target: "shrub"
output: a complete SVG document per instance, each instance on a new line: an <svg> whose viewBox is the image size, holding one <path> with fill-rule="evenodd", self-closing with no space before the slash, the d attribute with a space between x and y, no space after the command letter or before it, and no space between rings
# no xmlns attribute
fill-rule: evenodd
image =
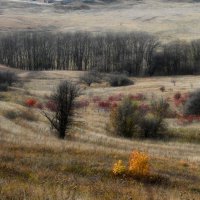
<svg viewBox="0 0 200 200"><path fill-rule="evenodd" d="M113 166L112 172L113 170L114 175L122 175L126 173L126 167L123 163L122 160L118 160Z"/></svg>
<svg viewBox="0 0 200 200"><path fill-rule="evenodd" d="M54 100L49 100L45 105L46 108L52 112L56 112L57 108L56 102L52 101Z"/></svg>
<svg viewBox="0 0 200 200"><path fill-rule="evenodd" d="M36 109L37 108L42 110L44 107L45 106L41 103L37 103L36 105Z"/></svg>
<svg viewBox="0 0 200 200"><path fill-rule="evenodd" d="M119 74L115 73L117 74L112 74L108 76L107 80L111 86L115 87L124 86L130 85L134 84L134 82L128 78L128 76L124 74Z"/></svg>
<svg viewBox="0 0 200 200"><path fill-rule="evenodd" d="M138 132L138 125L141 118L141 114L138 109L138 105L133 103L129 98L125 98L118 106L112 109L110 116L110 124L113 132L118 135L130 138L134 136L134 134L137 134Z"/></svg>
<svg viewBox="0 0 200 200"><path fill-rule="evenodd" d="M28 121L37 121L37 116L32 112L30 112L30 109L29 109L22 111L19 113L19 117Z"/></svg>
<svg viewBox="0 0 200 200"><path fill-rule="evenodd" d="M102 101L98 102L98 108L104 110L104 111L108 111L111 107L111 105L112 105L110 101Z"/></svg>
<svg viewBox="0 0 200 200"><path fill-rule="evenodd" d="M165 86L161 86L160 89L161 92L165 92Z"/></svg>
<svg viewBox="0 0 200 200"><path fill-rule="evenodd" d="M163 118L160 118L152 114L147 114L141 121L140 125L142 133L142 136L146 138L156 138L160 136L161 136L161 134L165 132L166 126L166 125L163 120Z"/></svg>
<svg viewBox="0 0 200 200"><path fill-rule="evenodd" d="M175 101L176 100L179 100L181 97L182 96L180 92L177 92L174 96Z"/></svg>
<svg viewBox="0 0 200 200"><path fill-rule="evenodd" d="M34 107L36 105L37 101L37 100L33 98L29 98L31 99L27 99L25 102L25 105L29 107Z"/></svg>
<svg viewBox="0 0 200 200"><path fill-rule="evenodd" d="M9 110L10 111L5 111L4 114L5 117L11 120L16 119L19 115L19 113L15 111Z"/></svg>
<svg viewBox="0 0 200 200"><path fill-rule="evenodd" d="M152 112L155 116L159 118L163 118L168 115L169 109L169 104L166 99L160 98L162 99L155 100L154 98L151 102L151 108Z"/></svg>
<svg viewBox="0 0 200 200"><path fill-rule="evenodd" d="M147 114L150 110L150 106L144 103L143 103L139 105L139 108L140 112L145 113L143 114Z"/></svg>
<svg viewBox="0 0 200 200"><path fill-rule="evenodd" d="M130 154L129 161L128 170L126 167L123 163L122 160L118 160L113 166L112 171L114 175L127 175L132 176L136 178L149 178L151 174L150 173L150 165L149 160L150 160L148 155L144 153L138 151L134 151Z"/></svg>
<svg viewBox="0 0 200 200"><path fill-rule="evenodd" d="M140 151L133 151L130 156L129 161L129 166L128 171L129 169L129 174L140 178L149 176L150 175L150 171L149 156L147 154L139 152Z"/></svg>
<svg viewBox="0 0 200 200"><path fill-rule="evenodd" d="M153 100L151 107L149 105L136 103L129 98L125 98L120 104L116 104L116 106L115 107L111 109L110 118L110 131L119 136L121 136L129 138L133 137L150 138L156 138L162 136L165 131L166 131L167 127L165 121L164 123L164 118L169 112L169 106L166 101L162 99L158 101Z"/></svg>
<svg viewBox="0 0 200 200"><path fill-rule="evenodd" d="M15 73L7 71L8 72L0 72L0 91L7 91L9 86L13 86L11 85L15 82L17 82L17 77Z"/></svg>
<svg viewBox="0 0 200 200"><path fill-rule="evenodd" d="M187 115L200 115L200 89L197 90L190 94L190 95L186 101L186 102L184 106L184 114Z"/></svg>
<svg viewBox="0 0 200 200"><path fill-rule="evenodd" d="M142 101L146 99L145 95L141 93L139 93L135 95L130 94L129 97L131 100L138 101Z"/></svg>
<svg viewBox="0 0 200 200"><path fill-rule="evenodd" d="M101 98L97 96L94 96L92 99L93 103L97 103L101 101Z"/></svg>
<svg viewBox="0 0 200 200"><path fill-rule="evenodd" d="M194 122L199 122L200 120L200 115L182 115L184 116L180 116L178 119L178 123L182 125L188 124Z"/></svg>
<svg viewBox="0 0 200 200"><path fill-rule="evenodd" d="M88 85L89 86L93 83L100 83L101 81L101 75L98 71L92 70L93 71L86 72L81 76L80 77L80 81Z"/></svg>
<svg viewBox="0 0 200 200"><path fill-rule="evenodd" d="M75 104L75 108L78 109L83 109L81 108L86 109L89 105L89 101L87 100L78 100L80 101L76 101Z"/></svg>
<svg viewBox="0 0 200 200"><path fill-rule="evenodd" d="M170 115L171 113L169 107L169 103L164 99L161 99L157 100L153 100L151 103L151 109L150 107L151 113L147 113L144 117L140 122L140 126L142 134L141 135L142 137L149 138L156 138L161 136L166 130L167 126L165 122L164 123L164 118Z"/></svg>
<svg viewBox="0 0 200 200"><path fill-rule="evenodd" d="M174 102L176 107L183 106L184 106L189 97L190 96L186 93L187 94L181 95L182 96L178 99L175 99L174 97Z"/></svg>
<svg viewBox="0 0 200 200"><path fill-rule="evenodd" d="M15 73L7 71L6 72L2 71L4 72L0 72L0 84L8 84L8 86L11 86L13 83L17 81L17 77Z"/></svg>
<svg viewBox="0 0 200 200"><path fill-rule="evenodd" d="M8 84L6 83L0 83L0 92L7 91L8 89Z"/></svg>
<svg viewBox="0 0 200 200"><path fill-rule="evenodd" d="M108 101L112 102L115 101L121 101L124 96L124 95L120 93L116 95L112 95L108 97Z"/></svg>

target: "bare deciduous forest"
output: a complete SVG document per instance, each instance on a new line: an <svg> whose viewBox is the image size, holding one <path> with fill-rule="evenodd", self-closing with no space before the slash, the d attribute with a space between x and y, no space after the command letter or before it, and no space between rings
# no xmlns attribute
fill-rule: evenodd
<svg viewBox="0 0 200 200"><path fill-rule="evenodd" d="M0 38L0 60L1 64L8 65L12 67L27 70L77 70L82 71L95 69L104 72L128 72L129 75L138 76L167 75L186 75L199 74L200 70L200 40L194 40L190 42L178 41L173 41L167 44L163 44L154 36L143 32L98 34L96 35L85 32L58 34L30 32L17 32L19 33L9 34Z"/></svg>

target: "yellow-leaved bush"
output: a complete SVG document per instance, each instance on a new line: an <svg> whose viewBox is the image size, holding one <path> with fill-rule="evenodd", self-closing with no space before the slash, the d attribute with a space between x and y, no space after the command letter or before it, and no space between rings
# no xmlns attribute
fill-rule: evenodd
<svg viewBox="0 0 200 200"><path fill-rule="evenodd" d="M119 160L114 164L113 169L113 173L116 175L121 175L125 173L126 171L126 167L123 163L122 160Z"/></svg>
<svg viewBox="0 0 200 200"><path fill-rule="evenodd" d="M149 176L150 175L150 171L149 156L147 154L137 151L133 151L130 156L129 161L129 167L128 169L130 174L141 177Z"/></svg>
<svg viewBox="0 0 200 200"><path fill-rule="evenodd" d="M127 174L139 177L146 177L150 175L150 167L149 160L150 160L148 155L144 153L137 151L133 151L130 156L129 159L129 164L127 168L126 167L123 163L122 160L119 160L114 164L113 169L113 173L116 175L120 175Z"/></svg>

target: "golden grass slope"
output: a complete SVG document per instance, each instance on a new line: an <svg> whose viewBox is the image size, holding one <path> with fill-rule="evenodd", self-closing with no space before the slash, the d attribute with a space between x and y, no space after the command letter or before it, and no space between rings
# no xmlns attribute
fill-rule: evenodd
<svg viewBox="0 0 200 200"><path fill-rule="evenodd" d="M173 200L186 199L192 199L199 200L200 192L200 145L193 143L174 141L129 140L121 138L117 138L107 134L105 128L108 117L107 113L97 111L92 104L85 110L81 110L77 117L85 123L77 125L70 131L70 136L65 140L60 140L55 136L50 128L48 123L41 113L40 109L32 108L27 108L24 104L25 99L32 97L36 98L40 101L44 101L46 94L50 94L60 80L69 79L77 82L80 72L59 71L30 72L17 70L18 75L24 83L23 87L17 85L11 88L9 92L4 92L0 94L0 199L56 199L76 199L86 200L101 199L110 200L117 199L121 200L130 199L143 200L156 199L160 200L169 199ZM176 85L174 87L170 77L145 78L140 78L136 79L136 84L128 87L111 88L103 84L93 85L89 88L82 85L84 92L82 98L90 98L94 96L106 97L112 94L121 93L125 94L142 92L149 96L154 92L158 96L172 97L176 91L185 92L192 90L199 87L199 76L181 76L176 78ZM148 153L150 157L151 171L161 177L160 182L148 183L130 178L116 177L112 175L112 166L118 160L123 160L124 163L128 163L128 157L132 150L136 150ZM193 134L193 128L198 132L199 128L199 124L195 124L177 129L180 134ZM25 113L14 119L8 119L4 113L10 110ZM36 117L31 120L26 120L27 111ZM159 88L163 84L166 88L166 92L161 93ZM5 67L1 67L1 70L9 70ZM193 88L190 87L192 82Z"/></svg>

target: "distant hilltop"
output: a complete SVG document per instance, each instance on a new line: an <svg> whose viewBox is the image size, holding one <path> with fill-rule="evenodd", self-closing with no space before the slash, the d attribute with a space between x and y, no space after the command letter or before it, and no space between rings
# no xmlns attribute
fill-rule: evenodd
<svg viewBox="0 0 200 200"><path fill-rule="evenodd" d="M70 3L78 1L80 2L89 3L95 2L95 0L32 0L32 1L44 3L55 3L59 2L64 3Z"/></svg>
<svg viewBox="0 0 200 200"><path fill-rule="evenodd" d="M44 3L52 3L61 2L66 3L70 3L74 0L32 0L32 1Z"/></svg>
<svg viewBox="0 0 200 200"><path fill-rule="evenodd" d="M59 3L66 4L75 2L88 3L109 3L117 1L118 0L31 0L31 1L43 3Z"/></svg>

